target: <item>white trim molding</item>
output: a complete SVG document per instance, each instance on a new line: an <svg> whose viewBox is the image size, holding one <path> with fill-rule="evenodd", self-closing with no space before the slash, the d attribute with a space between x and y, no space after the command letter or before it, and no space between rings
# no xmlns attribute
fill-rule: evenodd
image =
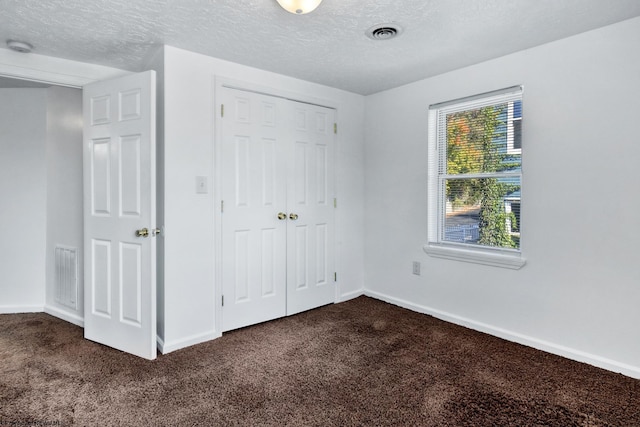
<svg viewBox="0 0 640 427"><path fill-rule="evenodd" d="M432 243L423 245L424 252L433 257L461 261L506 268L518 270L525 265L526 261L519 253L502 253L498 251L494 253L489 250L472 250L463 248L446 246L446 245Z"/></svg>
<svg viewBox="0 0 640 427"><path fill-rule="evenodd" d="M44 312L50 315L58 318L81 327L84 328L84 318L74 313L71 313L66 311L50 305L46 305L44 308Z"/></svg>
<svg viewBox="0 0 640 427"><path fill-rule="evenodd" d="M0 306L0 314L9 314L32 313L36 313L45 311L43 306Z"/></svg>
<svg viewBox="0 0 640 427"><path fill-rule="evenodd" d="M10 77L27 80L64 86L79 88L89 83L100 80L104 80L128 74L129 71L92 64L74 61L31 53L27 54L15 52L7 49L0 48L0 76Z"/></svg>
<svg viewBox="0 0 640 427"><path fill-rule="evenodd" d="M336 302L338 303L345 302L349 300L354 299L360 296L365 295L365 293L364 289L360 289L355 291L349 292L345 294L339 295L339 296Z"/></svg>
<svg viewBox="0 0 640 427"><path fill-rule="evenodd" d="M366 290L365 295L417 312L430 315L436 318L510 341L573 360L618 373L640 380L640 366L635 366L582 351L497 327L436 309L407 301L374 291Z"/></svg>
<svg viewBox="0 0 640 427"><path fill-rule="evenodd" d="M157 346L159 351L163 354L167 354L174 351L194 345L202 343L221 337L222 333L212 332L200 334L190 336L176 341L166 343L157 335Z"/></svg>

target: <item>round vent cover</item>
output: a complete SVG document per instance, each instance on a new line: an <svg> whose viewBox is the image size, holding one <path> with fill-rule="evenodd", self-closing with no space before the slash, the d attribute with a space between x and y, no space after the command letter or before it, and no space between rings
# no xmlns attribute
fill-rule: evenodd
<svg viewBox="0 0 640 427"><path fill-rule="evenodd" d="M15 40L7 40L7 47L12 50L17 52L24 53L29 53L32 51L33 47L32 45L26 42L19 41Z"/></svg>
<svg viewBox="0 0 640 427"><path fill-rule="evenodd" d="M375 40L388 40L394 38L402 33L402 28L398 24L392 23L385 23L376 25L368 29L365 33L368 38Z"/></svg>

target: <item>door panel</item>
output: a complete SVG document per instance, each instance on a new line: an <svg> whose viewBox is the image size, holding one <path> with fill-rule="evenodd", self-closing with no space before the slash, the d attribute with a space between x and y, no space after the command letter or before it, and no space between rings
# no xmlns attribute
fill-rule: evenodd
<svg viewBox="0 0 640 427"><path fill-rule="evenodd" d="M316 235L315 239L316 247L316 283L319 285L325 285L328 281L328 256L327 252L328 236L328 224L316 224Z"/></svg>
<svg viewBox="0 0 640 427"><path fill-rule="evenodd" d="M141 140L139 135L134 135L120 138L120 154L119 158L120 162L119 169L119 192L120 197L119 204L121 217L140 217L141 213L141 172L140 168L142 163L140 158Z"/></svg>
<svg viewBox="0 0 640 427"><path fill-rule="evenodd" d="M294 210L298 207L307 205L309 185L308 184L309 179L308 168L309 161L308 142L304 141L296 141L294 147L293 174L291 184L293 187L293 196L290 201L294 202L290 205Z"/></svg>
<svg viewBox="0 0 640 427"><path fill-rule="evenodd" d="M91 209L93 216L109 216L111 208L111 188L110 190L111 180L110 176L111 170L110 139L97 138L89 141L90 163L89 167L90 173L90 183Z"/></svg>
<svg viewBox="0 0 640 427"><path fill-rule="evenodd" d="M107 319L111 319L111 257L111 242L97 239L91 239L92 244L90 261L91 263L91 276L88 282L91 286L91 313L97 316L101 316Z"/></svg>
<svg viewBox="0 0 640 427"><path fill-rule="evenodd" d="M120 242L120 255L121 271L119 283L120 305L120 312L121 316L120 321L140 328L142 324L141 314L142 298L141 292L142 286L141 268L142 260L142 245L138 244L126 243Z"/></svg>
<svg viewBox="0 0 640 427"><path fill-rule="evenodd" d="M155 241L150 230L147 237L136 237L136 230L155 228L155 73L151 71L91 84L83 87L84 123L84 178L85 292L85 338L149 359L156 358L156 312Z"/></svg>

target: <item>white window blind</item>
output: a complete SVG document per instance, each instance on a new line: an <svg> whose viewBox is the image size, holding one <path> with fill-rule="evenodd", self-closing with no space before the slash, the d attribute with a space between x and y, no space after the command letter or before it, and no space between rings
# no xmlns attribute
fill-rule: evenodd
<svg viewBox="0 0 640 427"><path fill-rule="evenodd" d="M521 233L520 212L522 193L522 88L519 86L468 98L432 105L429 110L429 244L474 251L497 251L506 253L519 254Z"/></svg>

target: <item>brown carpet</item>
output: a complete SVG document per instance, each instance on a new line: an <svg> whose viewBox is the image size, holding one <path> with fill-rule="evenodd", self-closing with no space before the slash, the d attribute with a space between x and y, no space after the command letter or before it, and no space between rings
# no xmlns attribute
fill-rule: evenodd
<svg viewBox="0 0 640 427"><path fill-rule="evenodd" d="M354 300L228 333L219 339L162 356L152 363L82 339L82 329L45 314L0 315L0 425L245 426L522 426L640 426L640 381L528 348L362 296Z"/></svg>

